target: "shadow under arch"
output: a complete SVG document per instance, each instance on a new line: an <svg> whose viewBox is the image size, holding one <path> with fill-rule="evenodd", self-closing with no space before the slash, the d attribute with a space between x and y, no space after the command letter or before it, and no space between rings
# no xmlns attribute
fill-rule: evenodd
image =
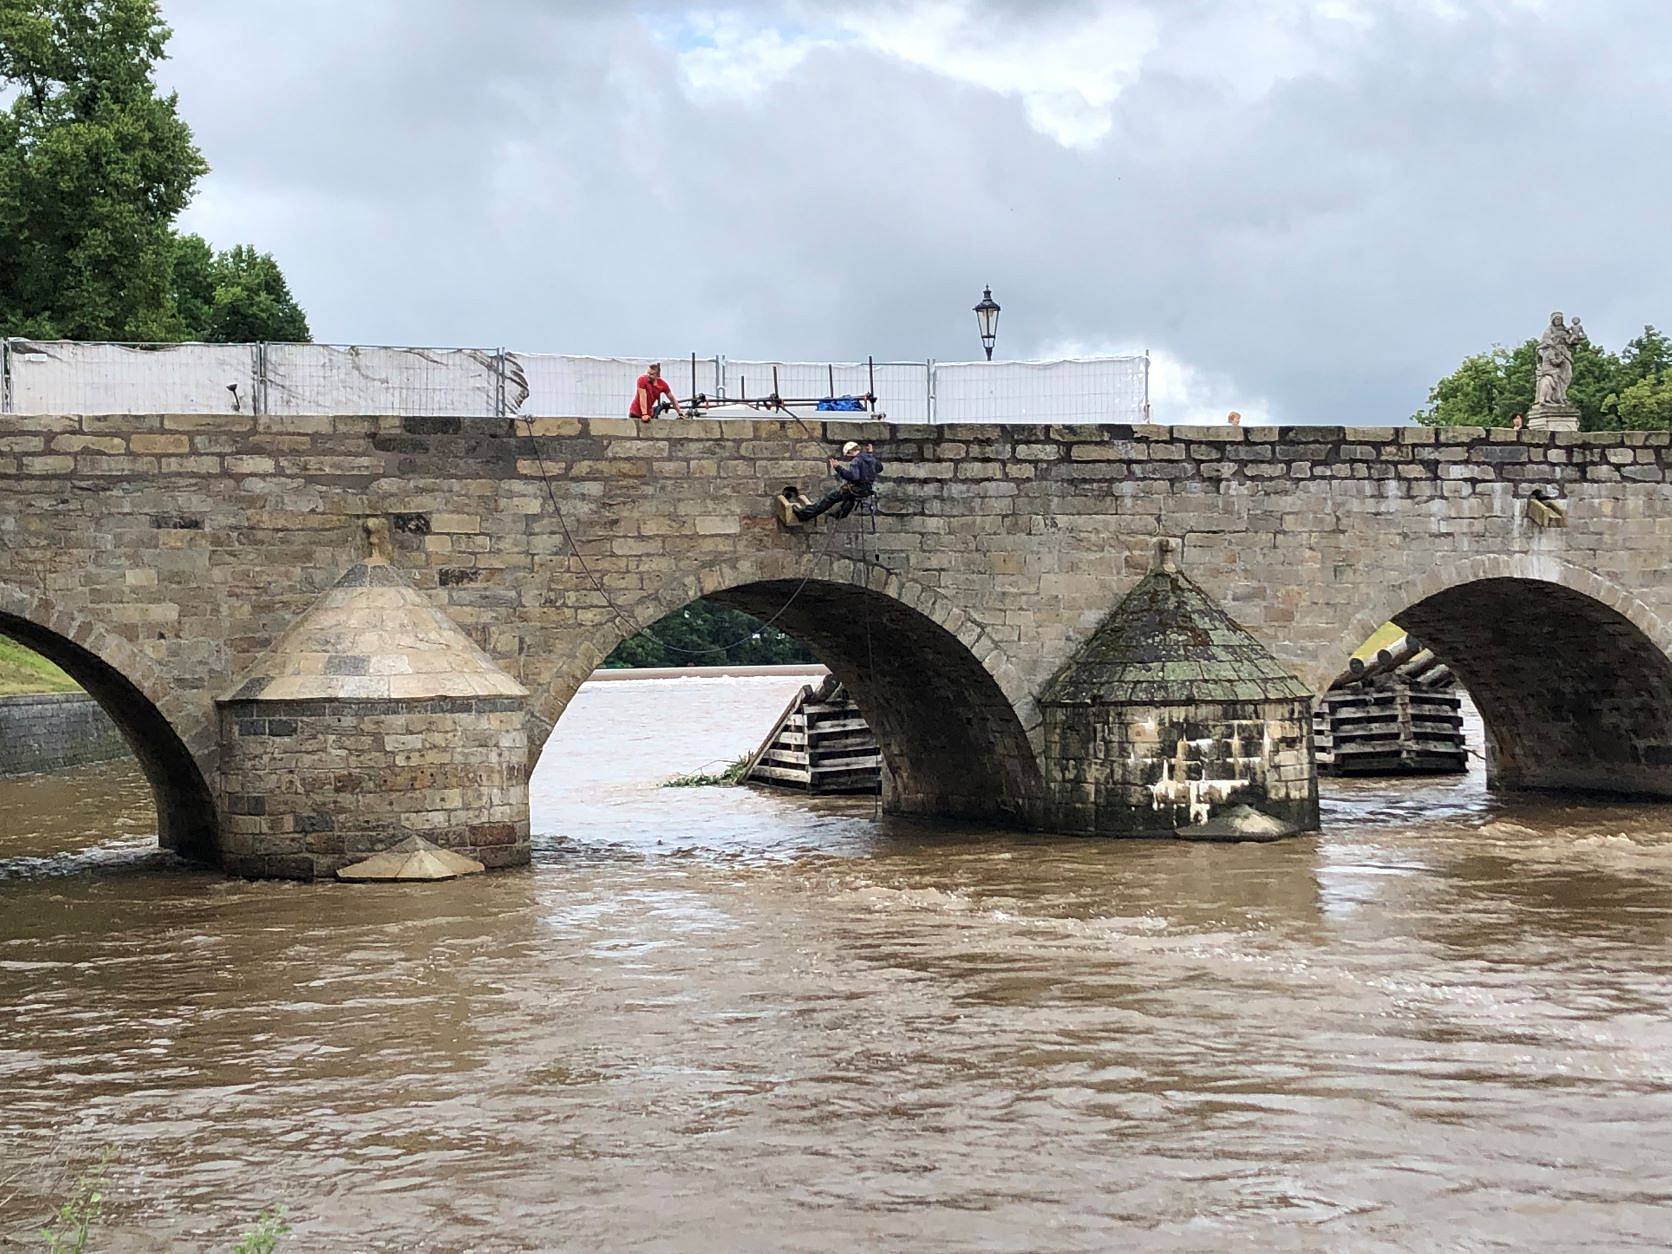
<svg viewBox="0 0 1672 1254"><path fill-rule="evenodd" d="M1334 668L1383 621L1395 621L1447 663L1475 702L1487 731L1488 779L1494 787L1589 792L1672 799L1672 635L1663 621L1622 589L1591 572L1551 559L1490 557L1435 571L1405 587L1390 589L1386 601L1356 618L1324 668ZM1314 673L1314 687L1325 688L1330 680Z"/></svg>
<svg viewBox="0 0 1672 1254"><path fill-rule="evenodd" d="M876 564L826 557L809 577L804 556L772 554L726 562L688 572L629 608L645 626L700 597L753 615L805 643L846 687L875 733L886 764L885 804L891 812L1028 824L1042 815L1043 779L1024 719L1033 717L1031 698L999 649L975 623L927 589ZM634 633L615 620L600 628L533 704L541 743L579 686L617 643Z"/></svg>
<svg viewBox="0 0 1672 1254"><path fill-rule="evenodd" d="M45 598L36 598L0 586L0 633L46 657L70 675L107 713L123 735L152 788L161 846L189 859L213 863L219 860L218 820L211 792L194 757L150 693L161 693L161 684L148 665L126 642L86 620L63 612Z"/></svg>

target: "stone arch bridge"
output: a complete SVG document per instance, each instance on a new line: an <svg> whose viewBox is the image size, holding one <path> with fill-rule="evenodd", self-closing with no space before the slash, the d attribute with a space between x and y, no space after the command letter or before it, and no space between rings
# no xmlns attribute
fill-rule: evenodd
<svg viewBox="0 0 1672 1254"><path fill-rule="evenodd" d="M8 416L0 422L0 630L60 662L114 714L155 787L164 844L244 873L310 876L338 866L368 840L326 820L309 828L305 781L268 805L221 778L227 721L217 702L339 576L360 561L363 520L388 519L397 575L445 613L529 694L511 723L518 776L477 800L505 821L473 824L469 848L499 865L527 858L525 773L576 687L630 629L599 591L641 625L704 594L766 618L807 642L847 685L878 732L889 767L888 804L895 811L1037 824L1044 813L1040 691L1143 573L1157 537L1177 539L1182 570L1312 688L1321 691L1373 628L1393 617L1451 663L1488 722L1492 779L1502 786L1672 797L1672 450L1667 433L1584 434L1411 428L923 427L772 421L509 420L441 417L283 417L231 415ZM816 484L832 446L847 438L875 439L888 464L874 535L862 516L788 532L775 522L769 497L787 483ZM425 745L391 822L422 831L471 809L472 769L443 739ZM1533 498L1556 502L1566 525L1537 525Z"/></svg>

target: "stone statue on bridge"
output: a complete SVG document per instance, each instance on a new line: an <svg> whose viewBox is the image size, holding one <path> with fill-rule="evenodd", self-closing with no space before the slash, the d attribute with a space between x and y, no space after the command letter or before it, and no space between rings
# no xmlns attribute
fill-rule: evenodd
<svg viewBox="0 0 1672 1254"><path fill-rule="evenodd" d="M1552 312L1549 324L1540 338L1536 352L1534 403L1528 413L1528 428L1578 430L1579 408L1568 403L1567 394L1572 381L1575 349L1586 337L1579 318L1575 316L1570 325L1565 325L1563 313Z"/></svg>

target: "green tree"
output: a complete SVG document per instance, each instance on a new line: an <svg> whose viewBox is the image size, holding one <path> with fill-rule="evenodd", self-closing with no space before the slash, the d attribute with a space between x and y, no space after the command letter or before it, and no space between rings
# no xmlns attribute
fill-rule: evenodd
<svg viewBox="0 0 1672 1254"><path fill-rule="evenodd" d="M1646 326L1643 333L1628 343L1620 354L1621 364L1617 380L1618 391L1608 399L1620 426L1627 429L1672 429L1672 340L1651 326Z"/></svg>
<svg viewBox="0 0 1672 1254"><path fill-rule="evenodd" d="M620 643L605 660L605 667L671 667L701 665L767 665L801 663L816 660L798 641L742 612L699 599L657 621L648 630Z"/></svg>
<svg viewBox="0 0 1672 1254"><path fill-rule="evenodd" d="M1646 378L1630 385L1616 397L1619 426L1626 429L1657 430L1672 428L1672 372L1656 378Z"/></svg>
<svg viewBox="0 0 1672 1254"><path fill-rule="evenodd" d="M174 313L184 338L201 339L212 318L216 280L216 257L213 249L204 238L195 233L176 238L172 273Z"/></svg>
<svg viewBox="0 0 1672 1254"><path fill-rule="evenodd" d="M283 274L272 256L242 245L217 253L198 235L188 235L178 239L174 265L174 307L185 339L237 343L261 340L299 342L311 338L305 314L293 298Z"/></svg>
<svg viewBox="0 0 1672 1254"><path fill-rule="evenodd" d="M1659 377L1672 369L1672 340L1651 325L1646 325L1642 333L1626 344L1620 355L1623 365L1629 376L1628 383L1651 377Z"/></svg>
<svg viewBox="0 0 1672 1254"><path fill-rule="evenodd" d="M1435 384L1429 395L1429 408L1414 415L1417 422L1437 426L1474 425L1488 426L1508 424L1498 420L1519 397L1521 379L1512 375L1513 355L1500 345L1491 350L1466 358L1455 371ZM1531 374L1527 371L1526 392L1529 401L1532 393Z"/></svg>
<svg viewBox="0 0 1672 1254"><path fill-rule="evenodd" d="M0 0L0 83L16 93L0 117L0 289L0 332L41 337L161 339L175 331L171 285L175 243L172 225L207 167L177 109L176 95L159 96L152 73L169 33L153 0Z"/></svg>
<svg viewBox="0 0 1672 1254"><path fill-rule="evenodd" d="M0 0L0 242L0 334L40 338L160 340L307 340L308 325L273 257L243 245L217 254L198 236L177 237L173 225L207 166L178 110L177 95L160 96L152 74L170 33L158 14L157 0Z"/></svg>

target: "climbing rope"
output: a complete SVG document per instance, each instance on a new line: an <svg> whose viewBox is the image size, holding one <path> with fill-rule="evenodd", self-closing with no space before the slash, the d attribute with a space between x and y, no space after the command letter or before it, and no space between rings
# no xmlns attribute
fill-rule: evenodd
<svg viewBox="0 0 1672 1254"><path fill-rule="evenodd" d="M874 679L875 673L872 633L872 606L871 599L868 595L863 598L865 623L865 635L867 655L866 675ZM875 553L875 522L876 510L874 492L866 503L871 520L872 553ZM873 820L881 819L881 773L879 768L878 790L874 797ZM862 561L866 566L872 564L866 553L865 528L861 525L859 532ZM877 561L878 566L887 572L887 568Z"/></svg>
<svg viewBox="0 0 1672 1254"><path fill-rule="evenodd" d="M525 432L549 500L567 545L595 590L615 617L630 630L630 635L643 635L669 651L686 656L704 656L724 653L760 637L761 631L773 625L789 611L813 577L813 569L819 559L830 556L834 550L837 528L833 525L827 528L826 546L814 554L808 569L785 602L770 617L760 621L760 628L727 644L691 649L662 640L619 607L584 558L567 523L547 469L538 440L534 433L532 416L524 416Z"/></svg>

